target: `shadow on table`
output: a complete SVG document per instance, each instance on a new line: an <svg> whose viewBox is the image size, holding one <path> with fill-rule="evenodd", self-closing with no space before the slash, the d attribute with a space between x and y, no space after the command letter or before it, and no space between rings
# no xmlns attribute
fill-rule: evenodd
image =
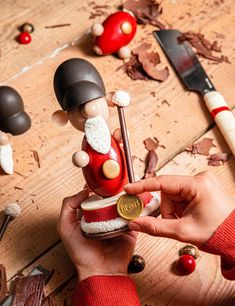
<svg viewBox="0 0 235 306"><path fill-rule="evenodd" d="M75 45L76 46L87 56L96 58L103 57L101 56L96 54L93 50L94 42L94 38L92 34L90 33L86 33L88 34L84 34L81 39L78 40ZM111 55L114 56L116 58L120 59L116 52ZM107 55L102 55L105 56Z"/></svg>
<svg viewBox="0 0 235 306"><path fill-rule="evenodd" d="M80 38L78 42L76 42L75 46L76 46L86 55L92 57L98 57L93 50L93 45L94 38L91 33L86 33L88 34L84 34L81 39Z"/></svg>
<svg viewBox="0 0 235 306"><path fill-rule="evenodd" d="M25 265L27 266L38 258L42 256L61 241L57 233L56 227L59 216L52 217L50 216L46 217L43 219L34 218L32 212L29 213L30 209L28 211L29 216L24 218L26 222L22 222L20 216L17 221L12 221L10 225L8 237L4 237L9 239L8 244L10 249L18 251L16 252L12 252L8 255L11 257L11 261L16 263L19 262L20 257L20 266L15 268L22 269ZM22 210L22 215L27 213L26 209ZM35 212L35 216L40 213L40 209Z"/></svg>

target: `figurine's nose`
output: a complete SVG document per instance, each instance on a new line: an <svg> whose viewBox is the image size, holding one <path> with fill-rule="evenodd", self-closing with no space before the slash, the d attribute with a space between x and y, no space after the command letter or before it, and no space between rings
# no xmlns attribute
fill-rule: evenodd
<svg viewBox="0 0 235 306"><path fill-rule="evenodd" d="M97 116L100 115L100 108L97 104L96 101L92 101L87 103L83 106L82 114L83 112L84 117L88 118L92 118Z"/></svg>

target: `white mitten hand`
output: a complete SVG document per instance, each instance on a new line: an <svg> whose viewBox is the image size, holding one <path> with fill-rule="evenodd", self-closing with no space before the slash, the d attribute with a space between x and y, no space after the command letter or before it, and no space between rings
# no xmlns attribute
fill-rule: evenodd
<svg viewBox="0 0 235 306"><path fill-rule="evenodd" d="M129 94L125 91L121 90L118 90L113 93L115 94L113 94L111 99L112 103L116 105L121 107L125 107L129 106L130 102L130 98Z"/></svg>
<svg viewBox="0 0 235 306"><path fill-rule="evenodd" d="M14 165L13 158L13 151L11 146L9 143L5 145L0 145L0 165L3 171L8 174L13 174L13 169Z"/></svg>

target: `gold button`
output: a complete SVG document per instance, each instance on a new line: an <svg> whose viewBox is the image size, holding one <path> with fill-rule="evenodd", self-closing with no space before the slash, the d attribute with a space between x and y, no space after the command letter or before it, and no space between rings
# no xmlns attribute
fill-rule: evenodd
<svg viewBox="0 0 235 306"><path fill-rule="evenodd" d="M121 25L121 29L124 34L130 34L132 31L132 27L130 23L129 22L125 22Z"/></svg>
<svg viewBox="0 0 235 306"><path fill-rule="evenodd" d="M104 176L109 179L113 179L115 178L119 175L120 171L120 167L117 161L113 160L106 160L103 165L102 168Z"/></svg>

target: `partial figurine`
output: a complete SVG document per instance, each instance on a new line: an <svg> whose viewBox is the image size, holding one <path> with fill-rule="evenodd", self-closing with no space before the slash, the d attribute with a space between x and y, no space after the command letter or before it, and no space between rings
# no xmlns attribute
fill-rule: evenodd
<svg viewBox="0 0 235 306"><path fill-rule="evenodd" d="M134 16L131 12L125 11L119 11L114 13L107 17L107 19L102 23L104 24L98 23L93 24L91 31L95 38L94 41L94 48L95 53L99 55L103 55L117 53L121 59L130 57L131 51L127 46L133 38L136 32L137 27L136 24L136 20Z"/></svg>
<svg viewBox="0 0 235 306"><path fill-rule="evenodd" d="M103 81L97 69L90 63L84 59L74 58L64 62L57 68L54 78L54 90L59 103L62 109L55 112L52 116L52 120L59 125L64 125L69 121L75 129L85 133L82 143L82 150L74 153L72 159L75 166L82 168L84 178L90 190L94 193L85 201L81 205L83 213L81 223L82 231L86 237L96 239L102 239L112 237L117 235L123 231L128 229L128 224L129 220L142 214L148 215L154 212L159 206L158 196L155 194L147 193L134 197L124 194L123 189L124 185L133 180L133 173L130 174L131 164L131 157L128 153L128 147L127 131L123 132L125 124L123 120L123 108L129 105L130 101L129 94L122 90L118 90L107 95ZM109 106L117 106L119 113L119 118L121 126L121 131L119 127L111 134L107 123L109 116Z"/></svg>
<svg viewBox="0 0 235 306"><path fill-rule="evenodd" d="M29 129L31 125L31 121L29 116L24 110L24 106L22 98L16 90L8 86L0 86L0 164L3 171L8 174L13 174L13 156L10 138L11 138L11 135L20 135L24 133Z"/></svg>

